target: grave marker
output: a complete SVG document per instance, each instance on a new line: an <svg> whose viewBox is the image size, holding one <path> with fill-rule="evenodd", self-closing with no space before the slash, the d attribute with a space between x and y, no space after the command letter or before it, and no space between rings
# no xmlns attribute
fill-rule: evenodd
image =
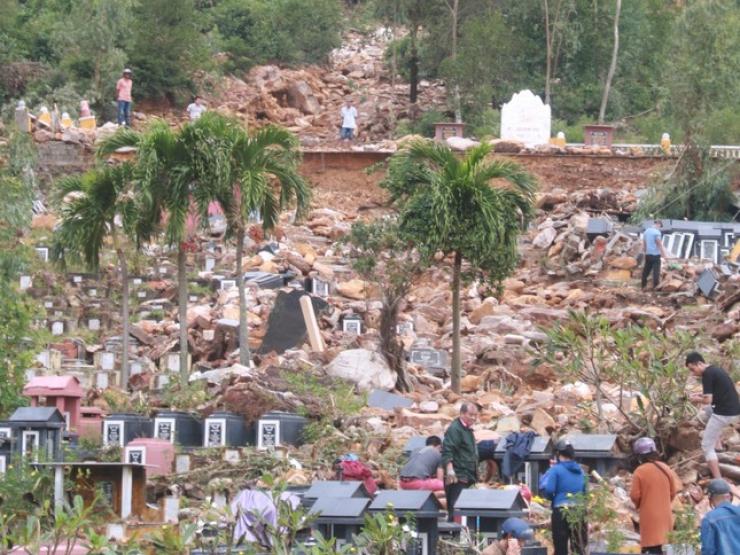
<svg viewBox="0 0 740 555"><path fill-rule="evenodd" d="M529 90L524 90L514 94L509 102L504 104L501 109L501 139L520 141L527 147L533 147L549 143L551 131L551 107L543 103L541 99Z"/></svg>
<svg viewBox="0 0 740 555"><path fill-rule="evenodd" d="M20 275L20 280L19 286L21 290L25 290L31 287L32 285L32 280L30 276L26 275L22 275L21 277Z"/></svg>

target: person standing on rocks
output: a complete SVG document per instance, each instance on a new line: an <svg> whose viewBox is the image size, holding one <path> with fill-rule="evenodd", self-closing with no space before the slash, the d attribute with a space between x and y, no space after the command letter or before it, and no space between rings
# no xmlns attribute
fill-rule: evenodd
<svg viewBox="0 0 740 555"><path fill-rule="evenodd" d="M691 400L707 405L707 412L711 412L702 437L701 447L713 478L717 479L721 477L718 458L716 451L716 445L720 438L724 428L734 426L740 419L740 400L734 383L728 373L723 369L717 366L711 366L706 363L702 355L697 352L690 352L686 358L686 365L693 375L702 380L703 393L691 396Z"/></svg>
<svg viewBox="0 0 740 555"><path fill-rule="evenodd" d="M352 141L354 137L357 128L357 124L356 120L358 116L357 110L354 106L351 98L347 98L341 109L342 124L341 128L340 137L343 140Z"/></svg>
<svg viewBox="0 0 740 555"><path fill-rule="evenodd" d="M673 520L672 503L678 491L680 480L669 466L659 460L655 443L650 437L642 437L634 442L633 451L638 458L640 464L634 473L630 493L630 497L639 512L641 553L663 554L662 546L668 543L668 534L673 528Z"/></svg>
<svg viewBox="0 0 740 555"><path fill-rule="evenodd" d="M575 452L573 445L562 439L556 443L555 452L557 461L540 479L540 491L552 504L552 514L551 521L554 555L568 555L573 552L584 555L587 542L587 524L585 520L578 526L570 524L565 515L568 506L577 501L572 497L586 492L586 478L579 464L574 460Z"/></svg>
<svg viewBox="0 0 740 555"><path fill-rule="evenodd" d="M702 555L740 555L740 506L732 505L732 493L730 485L722 479L714 479L709 483L708 490L709 502L712 510L706 514L701 523L700 531Z"/></svg>
<svg viewBox="0 0 740 555"><path fill-rule="evenodd" d="M132 70L125 68L122 77L118 80L116 85L117 101L117 119L118 125L124 125L130 128L131 122L132 85Z"/></svg>
<svg viewBox="0 0 740 555"><path fill-rule="evenodd" d="M442 440L436 435L427 437L425 447L414 453L400 471L400 488L406 490L421 490L432 491L444 506L444 483L443 479L444 473L441 463Z"/></svg>
<svg viewBox="0 0 740 555"><path fill-rule="evenodd" d="M460 409L460 416L450 424L445 433L442 451L442 463L445 469L445 491L448 508L448 520L453 521L454 506L463 489L473 486L477 480L478 455L475 437L473 433L473 428L478 416L478 408L474 403L462 402Z"/></svg>
<svg viewBox="0 0 740 555"><path fill-rule="evenodd" d="M206 107L201 96L196 95L191 103L187 106L186 110L188 114L190 121L195 121L200 118L202 114L206 112Z"/></svg>
<svg viewBox="0 0 740 555"><path fill-rule="evenodd" d="M643 247L645 258L641 281L641 288L645 289L648 278L652 272L653 289L657 288L660 279L661 263L661 257L666 258L668 257L662 242L662 234L660 230L662 226L662 221L655 219L651 227L647 228L643 234Z"/></svg>

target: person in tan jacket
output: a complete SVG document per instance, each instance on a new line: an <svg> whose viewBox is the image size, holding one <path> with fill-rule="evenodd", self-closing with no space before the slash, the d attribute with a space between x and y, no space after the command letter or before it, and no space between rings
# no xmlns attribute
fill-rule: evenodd
<svg viewBox="0 0 740 555"><path fill-rule="evenodd" d="M672 503L680 487L680 481L678 477L668 465L659 461L655 443L651 438L645 437L637 439L633 446L633 451L640 463L634 474L630 493L630 497L638 510L640 522L640 541L642 553L657 554L663 554L662 546L668 543L668 534L673 528L673 521Z"/></svg>

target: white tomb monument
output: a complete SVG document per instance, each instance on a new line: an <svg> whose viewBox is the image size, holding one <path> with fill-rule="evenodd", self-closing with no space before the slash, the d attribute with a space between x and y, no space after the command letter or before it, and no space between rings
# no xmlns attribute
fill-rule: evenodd
<svg viewBox="0 0 740 555"><path fill-rule="evenodd" d="M551 131L551 107L543 103L541 99L529 90L524 90L513 95L511 101L503 105L501 111L501 139L520 141L527 147L533 147L544 144L548 144Z"/></svg>

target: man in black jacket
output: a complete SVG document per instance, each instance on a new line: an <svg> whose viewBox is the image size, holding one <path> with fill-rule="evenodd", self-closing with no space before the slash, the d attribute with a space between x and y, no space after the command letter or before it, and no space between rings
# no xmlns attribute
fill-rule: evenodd
<svg viewBox="0 0 740 555"><path fill-rule="evenodd" d="M445 433L442 452L442 463L445 469L445 490L448 507L448 520L453 521L454 506L463 489L473 486L477 480L478 453L473 428L478 415L478 409L475 404L463 402L460 408L460 416L451 423Z"/></svg>

